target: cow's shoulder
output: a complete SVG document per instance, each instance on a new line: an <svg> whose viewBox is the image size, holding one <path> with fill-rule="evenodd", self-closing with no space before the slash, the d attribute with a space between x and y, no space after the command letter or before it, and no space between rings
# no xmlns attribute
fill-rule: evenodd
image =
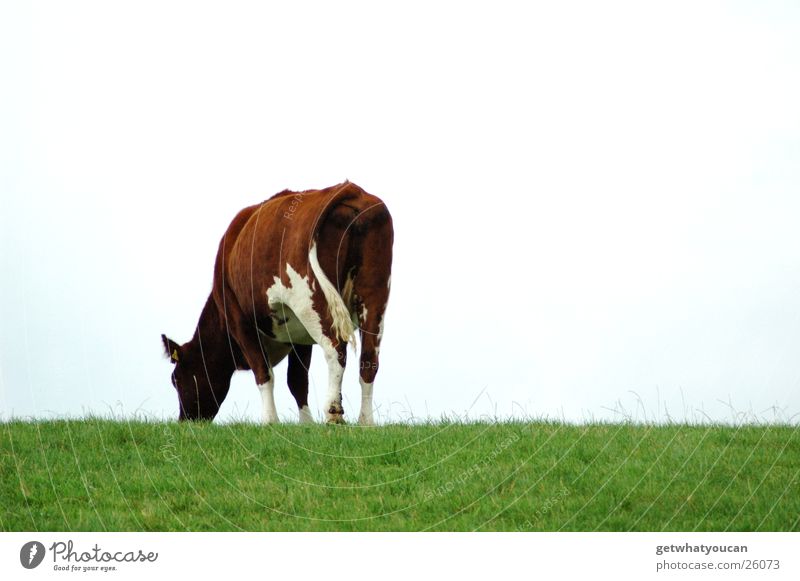
<svg viewBox="0 0 800 581"><path fill-rule="evenodd" d="M244 208L238 212L232 220L225 233L223 238L228 240L229 243L235 240L249 219L253 216L260 206L258 203Z"/></svg>

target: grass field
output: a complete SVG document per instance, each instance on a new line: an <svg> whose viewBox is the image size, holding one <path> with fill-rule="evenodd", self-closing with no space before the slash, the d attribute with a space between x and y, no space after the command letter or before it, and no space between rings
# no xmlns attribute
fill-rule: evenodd
<svg viewBox="0 0 800 581"><path fill-rule="evenodd" d="M578 426L555 423L449 423L422 425L392 425L371 429L342 426L276 426L119 422L97 419L0 423L0 530L435 530L581 530L781 530L800 530L800 439L794 426L755 426L595 424Z"/></svg>

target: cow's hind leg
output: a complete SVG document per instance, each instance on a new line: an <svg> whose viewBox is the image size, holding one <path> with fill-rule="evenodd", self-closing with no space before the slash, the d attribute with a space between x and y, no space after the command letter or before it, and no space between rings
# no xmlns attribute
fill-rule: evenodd
<svg viewBox="0 0 800 581"><path fill-rule="evenodd" d="M369 426L374 425L373 408L373 385L378 371L380 346L383 334L384 316L390 293L392 249L392 232L390 219L383 205L372 209L369 215L372 221L363 234L361 262L361 266L355 276L354 285L361 341L360 364L359 376L362 392L359 424Z"/></svg>
<svg viewBox="0 0 800 581"><path fill-rule="evenodd" d="M287 378L288 385L291 392L296 401L298 407L300 423L313 423L313 418L309 409L308 402L308 373L312 351L312 345L305 345L295 344L289 354L289 358Z"/></svg>
<svg viewBox="0 0 800 581"><path fill-rule="evenodd" d="M306 290L305 297L298 292L299 297L290 297L286 304L306 330L311 340L322 348L328 368L328 391L326 403L326 418L329 423L344 423L341 390L342 381L346 359L346 349L347 343L337 338L331 315L328 311L326 300L319 288L314 293L302 279L295 279L293 289L302 288L301 285L306 284ZM274 302L269 306L277 311L282 307Z"/></svg>
<svg viewBox="0 0 800 581"><path fill-rule="evenodd" d="M325 322L330 320L327 314L320 318L315 315L307 317L311 320L307 328L311 337L322 348L328 368L328 390L325 407L326 422L341 424L345 423L344 418L344 411L342 405L342 383L346 361L346 343L335 338L332 325ZM321 318L322 324L318 322Z"/></svg>
<svg viewBox="0 0 800 581"><path fill-rule="evenodd" d="M379 366L379 353L383 330L383 319L386 303L376 303L371 301L371 307L362 303L360 320L362 321L360 329L361 345L359 379L362 393L359 420L359 425L370 426L374 425L373 408L373 387Z"/></svg>
<svg viewBox="0 0 800 581"><path fill-rule="evenodd" d="M374 426L373 407L373 386L379 367L379 358L380 346L383 334L384 316L389 294L389 275L381 279L366 275L360 281L361 272L356 278L355 287L358 299L358 319L360 323L360 332L361 344L359 378L362 394L359 418L359 424L367 426Z"/></svg>
<svg viewBox="0 0 800 581"><path fill-rule="evenodd" d="M334 345L328 337L324 337L323 349L328 367L328 391L325 410L327 423L332 423L345 424L344 413L342 403L342 383L346 361L346 351L347 343L342 342L338 342Z"/></svg>

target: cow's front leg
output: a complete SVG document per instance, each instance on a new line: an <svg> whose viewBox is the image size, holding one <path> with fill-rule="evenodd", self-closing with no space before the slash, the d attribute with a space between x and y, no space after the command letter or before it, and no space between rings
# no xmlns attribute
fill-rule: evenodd
<svg viewBox="0 0 800 581"><path fill-rule="evenodd" d="M295 344L289 354L289 359L287 377L289 388L297 403L300 423L313 423L314 421L308 405L308 374L312 352L312 346Z"/></svg>
<svg viewBox="0 0 800 581"><path fill-rule="evenodd" d="M269 376L266 382L258 384L262 400L262 421L265 423L279 423L279 419L277 413L274 398L274 374L271 369L268 372Z"/></svg>
<svg viewBox="0 0 800 581"><path fill-rule="evenodd" d="M342 382L346 361L346 343L340 342L336 347L330 346L323 346L328 369L328 392L326 406L326 419L328 423L344 424L344 412L342 404Z"/></svg>

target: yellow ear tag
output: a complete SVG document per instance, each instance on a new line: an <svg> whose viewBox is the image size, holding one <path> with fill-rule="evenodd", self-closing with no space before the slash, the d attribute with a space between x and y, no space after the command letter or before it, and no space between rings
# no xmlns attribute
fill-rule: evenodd
<svg viewBox="0 0 800 581"><path fill-rule="evenodd" d="M177 349L175 349L172 354L171 357L172 360L176 362L178 362L179 359Z"/></svg>

